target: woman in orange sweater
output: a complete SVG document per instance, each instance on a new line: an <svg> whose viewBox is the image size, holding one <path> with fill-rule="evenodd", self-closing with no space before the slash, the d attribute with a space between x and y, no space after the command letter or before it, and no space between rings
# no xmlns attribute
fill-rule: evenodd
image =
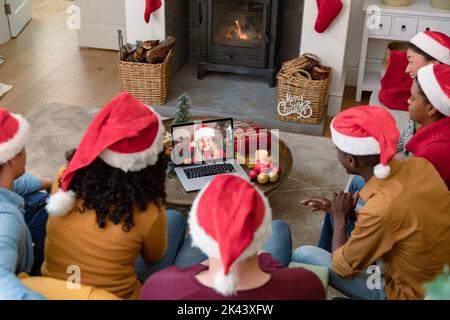
<svg viewBox="0 0 450 320"><path fill-rule="evenodd" d="M168 244L167 229L167 221L170 214L179 224L180 233L184 234L184 221L177 212L166 212L164 205L166 195L164 186L166 165L166 161L163 155L163 137L165 130L160 118L154 111L144 105L127 93L123 93L106 105L91 123L76 151L67 155L68 165L60 170L55 179L51 197L47 207L50 216L47 226L47 237L45 247L45 259L42 269L43 276L59 279L103 289L125 299L135 299L139 296L141 285L136 274L135 262L139 256L148 264L156 263L163 258ZM184 237L179 236L180 243L172 243L176 251Z"/></svg>

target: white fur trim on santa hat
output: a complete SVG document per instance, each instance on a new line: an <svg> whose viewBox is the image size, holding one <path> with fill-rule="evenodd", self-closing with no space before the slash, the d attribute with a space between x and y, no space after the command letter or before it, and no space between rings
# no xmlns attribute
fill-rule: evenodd
<svg viewBox="0 0 450 320"><path fill-rule="evenodd" d="M25 146L25 143L29 133L29 124L25 118L20 115L16 114L10 114L17 120L19 124L18 130L13 138L4 143L0 144L0 164L4 164L13 158L21 152Z"/></svg>
<svg viewBox="0 0 450 320"><path fill-rule="evenodd" d="M445 64L450 65L450 50L425 33L426 32L421 32L412 38L410 42L434 58L439 61Z"/></svg>
<svg viewBox="0 0 450 320"><path fill-rule="evenodd" d="M211 181L199 192L191 208L188 221L192 240L192 245L197 247L209 257L219 259L221 258L218 242L207 234L205 230L198 224L197 213L200 200L212 181ZM265 207L265 216L259 228L255 231L253 241L242 253L239 257L230 267L230 272L235 264L245 260L259 252L272 234L272 210L266 196L256 188L255 189L261 197ZM224 292L235 292L230 289L231 279L226 280L220 285L221 278L219 276L219 287L214 287L219 293ZM243 179L242 179L243 183L251 183ZM222 276L225 276L222 271ZM238 285L236 284L234 288Z"/></svg>
<svg viewBox="0 0 450 320"><path fill-rule="evenodd" d="M163 151L164 147L163 145L165 130L161 117L151 108L149 107L157 116L159 126L156 138L152 144L148 149L141 152L126 154L113 151L109 149L104 150L99 156L102 160L110 166L121 170L125 172L135 172L140 171L152 165L155 165L158 159L159 154Z"/></svg>
<svg viewBox="0 0 450 320"><path fill-rule="evenodd" d="M333 143L335 144L337 148L346 153L357 156L374 155L380 154L380 146L378 142L375 138L371 137L353 137L347 136L337 131L333 125L334 119L330 126L331 130Z"/></svg>
<svg viewBox="0 0 450 320"><path fill-rule="evenodd" d="M215 131L213 128L207 127L206 127L196 130L194 136L196 141L202 138L207 136L211 136L214 137L215 135Z"/></svg>
<svg viewBox="0 0 450 320"><path fill-rule="evenodd" d="M234 272L230 271L228 275L224 275L223 271L217 273L214 278L214 289L219 293L225 296L230 296L236 294L236 289L239 283L239 279L238 278Z"/></svg>
<svg viewBox="0 0 450 320"><path fill-rule="evenodd" d="M418 81L421 87L428 99L435 108L440 112L446 116L450 118L450 99L439 84L434 72L434 65L428 65L418 70L418 76L417 74Z"/></svg>
<svg viewBox="0 0 450 320"><path fill-rule="evenodd" d="M56 216L63 216L70 212L75 206L76 200L76 195L74 191L70 190L65 192L59 189L56 193L51 195L46 206L46 209L49 215Z"/></svg>

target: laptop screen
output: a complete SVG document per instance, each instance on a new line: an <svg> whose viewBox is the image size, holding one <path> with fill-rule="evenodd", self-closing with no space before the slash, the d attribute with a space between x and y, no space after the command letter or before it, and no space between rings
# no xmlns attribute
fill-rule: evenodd
<svg viewBox="0 0 450 320"><path fill-rule="evenodd" d="M220 162L228 160L234 159L234 147L233 124L233 119L228 118L226 119L219 119L173 125L171 129L172 137L172 160L175 166Z"/></svg>

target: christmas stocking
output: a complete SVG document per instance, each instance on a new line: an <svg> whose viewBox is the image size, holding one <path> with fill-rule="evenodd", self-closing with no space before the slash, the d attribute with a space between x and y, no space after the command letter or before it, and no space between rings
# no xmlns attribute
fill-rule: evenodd
<svg viewBox="0 0 450 320"><path fill-rule="evenodd" d="M318 8L318 16L315 25L315 30L319 33L323 33L340 13L343 7L342 0L316 0Z"/></svg>
<svg viewBox="0 0 450 320"><path fill-rule="evenodd" d="M157 10L162 6L162 1L160 0L146 0L146 7L144 16L146 23L149 23L151 14Z"/></svg>

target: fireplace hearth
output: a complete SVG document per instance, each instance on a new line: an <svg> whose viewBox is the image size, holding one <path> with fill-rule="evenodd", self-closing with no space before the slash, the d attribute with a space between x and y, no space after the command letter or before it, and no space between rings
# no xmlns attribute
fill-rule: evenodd
<svg viewBox="0 0 450 320"><path fill-rule="evenodd" d="M282 0L199 0L200 50L198 66L198 78L203 79L207 71L227 72L262 76L267 79L269 87L275 87L276 83L275 78L280 62L279 52L280 46L280 17L282 10Z"/></svg>

